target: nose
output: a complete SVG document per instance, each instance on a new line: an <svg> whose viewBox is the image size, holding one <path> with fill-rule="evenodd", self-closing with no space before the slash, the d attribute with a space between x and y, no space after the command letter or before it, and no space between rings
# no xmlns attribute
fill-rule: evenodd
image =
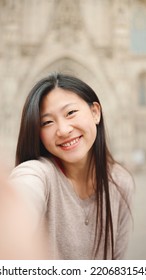
<svg viewBox="0 0 146 280"><path fill-rule="evenodd" d="M56 133L58 137L65 137L69 135L73 130L73 129L72 125L67 122L63 121L65 122L62 122L58 123L58 125Z"/></svg>

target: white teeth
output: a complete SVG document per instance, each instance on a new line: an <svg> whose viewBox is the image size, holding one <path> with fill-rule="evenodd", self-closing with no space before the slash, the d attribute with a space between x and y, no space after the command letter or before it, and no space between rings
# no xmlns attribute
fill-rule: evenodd
<svg viewBox="0 0 146 280"><path fill-rule="evenodd" d="M79 138L77 138L73 140L72 141L61 145L61 146L66 147L68 147L73 145L79 141Z"/></svg>

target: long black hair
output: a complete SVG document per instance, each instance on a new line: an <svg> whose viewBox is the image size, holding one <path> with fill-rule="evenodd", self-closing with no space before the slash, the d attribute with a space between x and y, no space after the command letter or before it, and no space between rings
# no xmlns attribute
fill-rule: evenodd
<svg viewBox="0 0 146 280"><path fill-rule="evenodd" d="M110 242L111 254L111 259L115 258L114 257L114 249L113 226L111 210L111 204L110 200L109 187L110 167L114 162L113 158L107 147L106 140L104 122L103 118L102 107L98 98L96 94L91 87L84 82L77 78L72 76L59 73L54 73L42 79L33 87L28 96L24 105L21 122L20 129L17 146L16 157L16 165L28 160L37 159L41 156L45 157L49 157L51 156L42 143L40 139L40 107L42 98L56 87L58 87L75 93L79 96L85 101L89 104L93 104L93 102L98 102L100 106L101 110L101 118L99 123L97 126L97 136L93 146L93 154L95 162L96 174L96 187L95 185L97 204L97 211L94 253L93 259L96 254L99 248L101 237L102 239L104 235L104 242L103 259L108 259L108 248ZM97 239L97 231L100 233ZM104 213L105 212L105 219L103 219ZM104 206L106 211L103 211ZM103 232L103 228L105 229Z"/></svg>

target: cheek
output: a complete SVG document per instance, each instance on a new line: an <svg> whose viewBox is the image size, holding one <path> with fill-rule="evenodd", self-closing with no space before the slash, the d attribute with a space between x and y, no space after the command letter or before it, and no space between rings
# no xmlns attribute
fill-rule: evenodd
<svg viewBox="0 0 146 280"><path fill-rule="evenodd" d="M85 117L84 118L81 123L83 123L81 124L85 126L84 127L88 128L89 131L92 132L96 133L96 124L94 119L92 115L89 115Z"/></svg>
<svg viewBox="0 0 146 280"><path fill-rule="evenodd" d="M97 128L95 124L93 123L91 131L93 137L96 138L97 134Z"/></svg>
<svg viewBox="0 0 146 280"><path fill-rule="evenodd" d="M48 131L42 130L40 132L40 138L42 142L44 145L44 146L48 145L46 144L51 142L50 141L49 133L46 132Z"/></svg>
<svg viewBox="0 0 146 280"><path fill-rule="evenodd" d="M44 142L45 134L41 129L40 134L40 138L42 142Z"/></svg>
<svg viewBox="0 0 146 280"><path fill-rule="evenodd" d="M40 138L44 146L49 152L53 152L53 151L55 147L55 133L54 128L49 128L51 127L43 129L40 132Z"/></svg>
<svg viewBox="0 0 146 280"><path fill-rule="evenodd" d="M97 127L93 119L91 119L88 127L89 136L93 139L91 140L95 140L95 139L97 135Z"/></svg>

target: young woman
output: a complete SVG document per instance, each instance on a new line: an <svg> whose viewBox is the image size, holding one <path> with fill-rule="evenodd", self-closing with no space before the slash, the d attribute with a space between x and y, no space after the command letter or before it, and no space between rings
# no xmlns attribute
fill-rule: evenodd
<svg viewBox="0 0 146 280"><path fill-rule="evenodd" d="M133 181L130 175L122 166L115 162L107 147L105 135L104 123L101 104L96 94L87 84L75 77L70 76L57 73L49 76L41 80L33 87L26 100L23 111L17 147L16 158L16 166L11 175L11 180L23 194L26 199L30 213L34 218L34 227L36 231L45 219L47 226L47 242L48 258L53 259L120 259L124 258L128 242L128 238L131 222L131 200L133 192Z"/></svg>

